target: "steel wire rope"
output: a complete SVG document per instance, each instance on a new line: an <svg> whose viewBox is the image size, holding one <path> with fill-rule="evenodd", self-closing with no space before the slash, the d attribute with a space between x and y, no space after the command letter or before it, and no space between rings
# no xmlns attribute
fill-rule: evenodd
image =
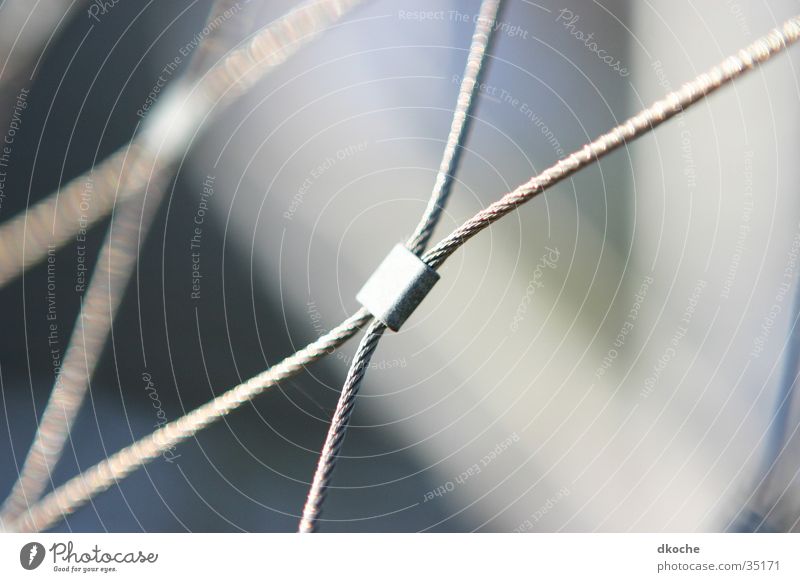
<svg viewBox="0 0 800 582"><path fill-rule="evenodd" d="M141 179L155 167L158 172L167 172L182 150L178 141L172 151L162 148L158 156L151 151L146 136L140 136L106 158L89 172L76 177L32 206L0 224L0 289L11 282L23 272L45 259L50 245L58 250L83 228L89 228L108 215L116 202L139 193L147 183ZM183 83L188 105L177 111L182 102L179 95L161 96L151 111L147 112L148 117L158 114L167 119L180 113L186 126L180 135L191 135L190 127L199 128L217 104L226 105L242 95L267 73L282 63L298 49L308 43L350 11L368 0L308 0L258 31L209 70L193 88ZM114 194L127 155L132 160L125 188ZM85 208L82 197L87 180L92 180L95 185L90 206ZM167 105L172 105L172 111L167 111Z"/></svg>
<svg viewBox="0 0 800 582"><path fill-rule="evenodd" d="M299 48L318 35L327 24L341 16L345 8L354 6L364 0L340 2L321 0L307 3L276 20L199 79L195 88L181 79L178 92L163 98L168 100L166 112L143 130L146 147L134 147L132 168L118 188L108 188L115 195L107 196L114 210L112 220L100 250L95 270L89 282L65 356L21 471L0 511L0 524L14 520L39 498L51 479L51 471L60 458L68 438L71 426L84 400L117 311L137 261L139 244L146 236L171 176L166 170L171 163L157 163L162 140L170 140L166 134L176 132L171 114L176 106L186 110L187 95L199 95L204 103L213 103L224 96L227 87L235 87L231 97L237 96L265 73L281 64ZM193 124L182 125L178 119L177 132L193 136ZM225 5L224 1L212 7L210 18L216 18ZM111 157L113 167L125 165L125 158L116 154ZM213 49L197 50L196 56L207 61ZM179 141L168 146L172 155L185 148ZM190 112L201 120L209 108L203 107L196 113ZM130 192L115 203L120 191ZM241 75L249 75L249 81L239 82Z"/></svg>
<svg viewBox="0 0 800 582"><path fill-rule="evenodd" d="M459 162L460 144L468 133L470 126L469 122L474 104L474 95L480 87L480 76L485 53L491 34L473 44L459 93L450 133L445 148L433 192L425 212L408 243L417 253L424 249L433 232L433 228L438 221L452 184L452 175ZM337 345L350 337L372 317L363 309L321 339L329 338ZM134 219L143 216L144 209L139 210L132 204L126 204L124 208L132 208L128 213L119 213L121 223L117 228L126 230L129 235L136 235ZM128 271L132 270L136 257L131 245L123 244L119 246L127 253L117 259L114 264L128 265ZM104 289L96 295L102 298L108 296L113 303L106 305L107 311L113 313L119 303L124 286L111 293ZM44 463L37 463L42 470L38 471L39 482L44 486L44 470L49 467ZM307 352L316 359L335 346L326 346L324 350ZM111 322L109 318L97 332L105 330L103 341ZM485 0L486 5L500 5L500 0ZM100 333L95 333L92 338L93 348L97 348L97 337ZM302 369L303 363L290 369L292 374ZM153 213L158 204L151 204L147 207ZM214 85L218 87L224 86L224 81L217 81ZM65 439L67 435L62 432L55 435ZM79 402L71 407L76 412ZM150 221L146 218L140 221L146 224ZM89 376L84 379L88 388ZM116 270L125 272L125 268ZM17 515L10 514L12 519Z"/></svg>
<svg viewBox="0 0 800 582"><path fill-rule="evenodd" d="M117 453L107 460L127 459L126 470L117 474L114 480L122 477L160 454L166 443L174 444L192 435L208 424L252 398L269 386L300 371L304 366L321 357L351 337L372 318L364 308L312 344L267 371L181 418ZM452 187L452 178L459 164L461 145L468 135L484 66L486 53L491 43L495 19L503 0L483 0L455 107L450 130L431 196L420 221L406 244L415 253L421 252L427 244L439 219ZM113 484L112 476L102 471L91 473L99 464L89 470L89 477L98 477L93 495ZM135 452L134 445L146 442L151 447ZM227 395L235 397L222 400ZM88 475L83 473L74 479ZM153 444L159 451L154 453ZM213 409L215 416L208 414Z"/></svg>
<svg viewBox="0 0 800 582"><path fill-rule="evenodd" d="M116 313L138 256L138 242L140 235L145 236L159 202L146 204L147 189L161 193L167 187L168 175L157 163L157 158L148 160L148 148L128 147L111 156L121 172L117 186L108 188L112 200L112 218L79 310L79 314L51 394L17 480L0 508L0 522L12 520L25 511L29 504L38 500L51 478L51 470L60 459L74 419L82 404ZM197 63L211 58L221 47L201 42L189 63L190 78L201 76ZM217 0L210 10L208 21L215 21L227 8L227 0ZM145 187L142 197L124 197L117 206L113 202L126 189L136 191ZM124 171L126 162L130 169Z"/></svg>
<svg viewBox="0 0 800 582"><path fill-rule="evenodd" d="M480 7L451 127L447 140L444 154L435 181L431 198L424 217L406 243L406 248L419 256L429 241L452 187L453 180L461 158L461 144L467 139L473 110L477 101L475 97L479 94L481 78L487 53L490 49L495 30L495 26L502 7L502 0L483 0ZM343 389L331 420L331 425L319 457L318 466L312 480L300 524L300 532L314 531L330 481L331 474L342 443L345 431L332 429L347 425L354 402L354 395L351 400ZM357 386L385 328L381 322L376 320L371 323L354 357L344 387L353 384Z"/></svg>
<svg viewBox="0 0 800 582"><path fill-rule="evenodd" d="M800 16L795 16L716 66L640 112L531 179L478 213L420 257L429 267L436 269L457 249L472 237L535 196L604 156L656 127L708 95L797 41L800 36ZM366 330L357 350L343 386L319 460L299 526L300 533L316 532L327 491L353 410L356 397L372 356L386 328L382 322L374 321Z"/></svg>
<svg viewBox="0 0 800 582"><path fill-rule="evenodd" d="M213 400L128 446L62 485L41 499L24 518L12 524L17 531L36 531L47 528L144 464L256 396L274 383L293 375L351 337L371 319L371 315L362 308L340 325L266 371L231 389ZM800 16L796 16L679 89L668 94L625 122L558 162L474 216L420 258L432 266L439 266L455 249L453 241L464 241L520 205L605 155L649 131L729 82L793 44L800 38Z"/></svg>

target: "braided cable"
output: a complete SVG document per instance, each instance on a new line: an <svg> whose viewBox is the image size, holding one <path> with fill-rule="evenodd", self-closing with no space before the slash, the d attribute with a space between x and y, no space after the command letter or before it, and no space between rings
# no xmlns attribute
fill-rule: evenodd
<svg viewBox="0 0 800 582"><path fill-rule="evenodd" d="M50 248L60 248L75 238L82 224L87 228L109 214L117 197L122 198L143 188L151 171L160 172L162 162L144 155L144 148L138 143L132 142L127 146L116 151L91 170L71 180L56 192L0 225L0 289L8 284L24 271L44 260Z"/></svg>
<svg viewBox="0 0 800 582"><path fill-rule="evenodd" d="M162 170L167 166L163 162L146 172L147 165L135 164L132 184L126 184L120 189L132 194L119 201L106 237L101 246L96 269L91 278L61 367L19 476L7 498L0 509L0 522L13 521L41 496L51 479L51 471L61 457L73 423L85 398L118 309L135 268L139 252L137 241L145 239L165 193L170 173ZM283 44L273 47L278 54L270 56L268 65L257 65L262 74L283 62L305 43L295 41L320 33L319 24L342 14L345 8L363 0L354 0L350 2L309 2L267 27L270 37L280 38ZM151 148L137 148L135 153L149 159L148 154L159 150L163 141L169 142L171 133L186 132L186 126L172 124L172 109L167 109L167 115L148 118L143 137ZM177 85L176 99L170 102L179 115L187 109L182 91L188 84ZM200 82L201 90L196 94L204 97L204 101L193 101L200 106L208 102L208 92L202 90L205 77ZM152 180L148 197L139 187L142 180ZM227 59L217 70L230 75ZM310 21L319 7L324 16ZM171 154L182 150L171 142ZM248 56L252 51L252 41L245 46ZM114 199L107 195L109 207L114 208ZM251 59L268 58L257 52ZM240 84L238 91L244 91L248 85ZM294 30L290 26L300 13Z"/></svg>
<svg viewBox="0 0 800 582"><path fill-rule="evenodd" d="M62 515L69 513L135 470L196 433L276 383L295 374L348 340L373 317L364 308L315 342L263 373L229 391L185 416L143 438L63 485L31 509L28 519L14 526L25 531L42 529L50 526ZM487 46L491 42L493 23L500 5L501 0L484 0L455 109L450 136L441 161L439 176L445 176L454 170L461 141L466 137L471 121L467 111L472 109ZM452 180L440 180L437 176L437 182L425 211L414 232L426 234L415 237L414 247L418 253L425 248L435 225L441 217L441 210L447 199Z"/></svg>
<svg viewBox="0 0 800 582"><path fill-rule="evenodd" d="M462 149L461 145L468 139L474 109L478 101L476 98L485 69L484 64L486 57L491 51L494 37L493 33L494 23L499 17L502 6L502 0L483 1L480 9L457 99L456 106L445 148L425 215L427 219L420 222L405 246L415 254L419 255L428 244L451 191L453 179L459 167Z"/></svg>
<svg viewBox="0 0 800 582"><path fill-rule="evenodd" d="M103 161L93 170L71 180L66 185L0 225L0 289L25 271L45 259L49 248L61 248L83 229L87 229L109 214L115 202L140 194L146 183L134 178L166 171L184 150L178 147L170 151L150 151L159 144L147 141L151 136L145 134L138 137ZM219 104L226 105L242 95L267 74L365 0L308 0L282 17L269 24L207 72L192 89L193 107L184 107L182 113L187 119L181 135L190 138L205 120L206 113L214 113L202 105ZM131 179L113 196L128 150L141 149L152 155L133 156L136 164L130 171ZM147 117L153 116L164 110L166 100L162 97ZM86 184L93 182L95 186L87 209Z"/></svg>
<svg viewBox="0 0 800 582"><path fill-rule="evenodd" d="M138 254L137 238L145 237L161 198L156 195L153 203L138 197L125 200L118 205L102 246L67 347L63 362L44 411L39 420L36 433L17 480L0 510L0 520L7 521L16 518L38 499L51 481L51 472L63 453L73 423L84 400L99 361L116 313L137 261ZM151 183L151 192L163 192L168 174L160 173L157 180Z"/></svg>
<svg viewBox="0 0 800 582"><path fill-rule="evenodd" d="M370 320L371 316L365 309L361 309L347 320L305 348L264 372L123 449L60 486L33 506L26 515L9 525L13 531L37 531L48 528L133 471L251 399L276 382L290 377L349 339ZM761 39L739 52L735 58L740 58L745 65L742 72L767 59L797 41L800 36L800 17L794 17ZM463 230L463 225L421 258L436 269L450 254L437 250ZM559 162L501 200L505 199L546 174L553 172L563 162ZM663 101L673 101L672 94L647 109L664 109ZM573 174L587 164L582 164L557 180L549 183L543 189ZM646 125L639 133L625 139L630 140L652 129L655 125ZM700 96L681 107L685 108L699 100ZM734 79L735 75L720 82L720 86ZM583 149L565 159L580 155ZM615 132L617 128L597 141ZM478 219L479 213L469 222ZM708 76L709 72L695 80ZM645 115L646 110L636 116ZM592 159L600 158L598 153Z"/></svg>
<svg viewBox="0 0 800 582"><path fill-rule="evenodd" d="M44 260L50 247L61 248L75 236L81 226L93 225L110 213L116 200L122 200L145 188L149 174L156 176L167 169L168 163L161 157L144 155L146 150L139 141L135 140L113 153L89 171L72 179L64 186L26 211L22 212L0 225L0 289L12 281L22 272ZM219 34L212 34L196 49L186 74L191 78L200 77L202 64L209 61L214 53L221 53ZM216 0L210 14L209 21L218 19L232 8L233 0Z"/></svg>
<svg viewBox="0 0 800 582"><path fill-rule="evenodd" d="M472 124L472 112L476 104L487 54L490 49L496 22L502 7L502 0L483 0L480 7L447 141L431 196L423 218L407 242L406 247L418 256L428 243L450 193L454 176L459 164L462 145L467 138ZM320 514L349 422L360 385L370 360L386 327L381 321L374 321L367 329L361 341L345 381L323 446L309 491L299 526L299 533L309 533L316 531Z"/></svg>
<svg viewBox="0 0 800 582"><path fill-rule="evenodd" d="M251 22L238 13L241 9L240 0L215 0L209 11L205 28L212 31L210 35L202 41L193 54L186 73L191 78L197 78L210 69L215 60L222 58L229 49L237 44L237 40L248 28ZM227 22L236 15L236 21L232 23Z"/></svg>
<svg viewBox="0 0 800 582"><path fill-rule="evenodd" d="M213 422L220 419L277 383L293 376L343 343L364 326L371 316L365 309L361 309L338 326L304 348L263 372L141 439L124 448L71 479L44 497L16 520L8 525L8 530L22 532L33 532L47 529L134 471L195 434Z"/></svg>
<svg viewBox="0 0 800 582"><path fill-rule="evenodd" d="M687 108L794 43L800 38L800 16L794 16L782 25L681 87L653 104L531 179L486 208L459 227L425 254L422 258L431 268L437 268L453 252L470 238L533 197L622 146L650 131Z"/></svg>
<svg viewBox="0 0 800 582"><path fill-rule="evenodd" d="M473 236L533 197L611 152L654 128L796 41L800 35L800 17L795 17L692 81L686 84L618 126L552 166L480 212L463 224L420 258L435 270L458 248ZM316 532L321 509L354 406L354 402L369 363L385 328L378 321L369 327L353 361L342 391L309 493L299 527L301 533Z"/></svg>
<svg viewBox="0 0 800 582"><path fill-rule="evenodd" d="M341 449L360 385L370 360L386 328L384 324L376 320L369 325L354 357L332 418L328 434L319 457L318 464L307 498L299 526L299 533L312 533L316 531L320 514L328 490L335 464Z"/></svg>

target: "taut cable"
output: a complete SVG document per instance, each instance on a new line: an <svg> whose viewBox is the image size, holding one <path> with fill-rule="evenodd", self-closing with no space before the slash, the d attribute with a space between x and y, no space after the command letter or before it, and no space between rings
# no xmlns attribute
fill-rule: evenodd
<svg viewBox="0 0 800 582"><path fill-rule="evenodd" d="M110 214L115 203L140 194L147 182L136 181L136 176L148 176L157 172L166 172L184 151L180 146L168 152L162 147L160 152L152 152L144 136L134 140L101 162L90 171L69 181L66 185L17 215L0 224L0 288L11 282L23 272L45 259L49 248L62 248L82 229L89 228ZM206 114L214 115L218 105L226 105L242 95L265 75L348 13L367 0L308 0L282 17L266 26L213 67L192 90L194 108L186 107L181 113L186 122L180 136L189 139L206 120ZM124 188L116 189L126 156L137 164L125 170L129 175ZM162 96L147 117L166 110ZM87 183L93 183L91 203L86 205ZM216 106L210 110L204 107L203 103ZM144 150L141 155L134 155L138 149ZM166 111L166 117L176 112Z"/></svg>
<svg viewBox="0 0 800 582"><path fill-rule="evenodd" d="M239 95L265 74L277 67L349 9L364 0L317 0L303 5L275 21L199 79L195 86L181 78L168 95L164 95L158 109L146 119L142 140L145 147L135 149L134 174L128 174L132 184L123 183L120 190L129 193L119 201L106 237L100 250L96 269L92 276L59 372L18 479L0 510L0 524L13 521L41 496L51 479L51 473L61 456L73 423L85 398L124 293L135 267L138 256L138 241L144 240L165 192L172 160L190 144L198 121L202 121L213 103ZM164 157L171 163L157 162L165 148ZM141 183L151 186L146 193L141 190ZM112 207L114 198L105 193ZM227 95L227 88L233 87L232 95ZM201 57L206 58L209 54L202 50Z"/></svg>
<svg viewBox="0 0 800 582"><path fill-rule="evenodd" d="M473 117L472 112L477 102L486 56L489 51L502 5L502 0L483 0L479 12L446 145L425 216L407 242L406 247L417 255L421 253L429 240L451 190L454 176L458 168L463 143L467 139ZM376 320L370 324L355 356L339 398L307 497L299 527L300 533L309 533L316 530L320 513L330 482L335 463L341 448L360 382L365 373L368 362L386 328L384 324Z"/></svg>
<svg viewBox="0 0 800 582"><path fill-rule="evenodd" d="M646 133L758 64L795 42L800 34L800 19L795 17L709 71L658 101L625 122L544 171L474 216L420 258L435 270L458 248L473 236L538 194L626 143ZM360 344L344 384L321 455L299 527L301 532L315 532L325 496L354 406L355 400L370 360L385 329L381 322L375 321L368 328Z"/></svg>
<svg viewBox="0 0 800 582"><path fill-rule="evenodd" d="M9 528L16 531L37 531L48 528L130 473L258 395L278 381L289 378L351 337L370 320L371 316L364 308L333 330L264 372L229 390L215 399L132 444L73 478L44 497ZM552 166L481 212L457 229L421 258L431 266L438 267L455 249L451 242L460 238L462 242L502 216L559 181L564 180L610 151L648 132L664 121L793 44L800 38L800 17L795 17L677 91L658 101L623 124ZM479 228L470 224L484 225Z"/></svg>

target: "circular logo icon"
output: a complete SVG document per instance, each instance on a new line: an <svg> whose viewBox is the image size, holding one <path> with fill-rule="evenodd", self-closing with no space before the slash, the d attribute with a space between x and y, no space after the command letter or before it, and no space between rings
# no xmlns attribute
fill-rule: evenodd
<svg viewBox="0 0 800 582"><path fill-rule="evenodd" d="M20 552L20 562L23 568L27 570L32 570L41 565L45 557L45 549L43 545L37 542L30 542L23 546Z"/></svg>

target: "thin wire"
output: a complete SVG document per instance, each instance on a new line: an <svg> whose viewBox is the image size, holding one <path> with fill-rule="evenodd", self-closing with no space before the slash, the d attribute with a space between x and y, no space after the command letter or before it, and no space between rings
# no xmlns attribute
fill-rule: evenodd
<svg viewBox="0 0 800 582"><path fill-rule="evenodd" d="M323 357L352 336L370 320L371 316L365 309L361 309L334 329L306 347L267 370L221 395L191 412L130 445L71 479L48 494L15 521L7 525L10 531L31 532L48 528L143 465L149 462L260 394L267 388L295 375L309 364Z"/></svg>
<svg viewBox="0 0 800 582"><path fill-rule="evenodd" d="M211 30L209 36L202 41L195 51L186 73L190 78L197 78L211 68L211 63L223 56L230 48L238 43L237 39L248 29L251 21L240 14L241 0L216 0L209 11L204 30ZM232 24L228 21L238 14L236 22Z"/></svg>
<svg viewBox="0 0 800 582"><path fill-rule="evenodd" d="M138 257L137 240L145 238L161 197L156 194L154 203L145 204L145 196L126 196L114 207L115 194L119 188L113 187L115 177L123 190L136 192L149 185L152 192L163 192L169 175L164 161L147 155L147 149L138 146L121 150L110 157L101 173L103 182L98 189L95 180L85 184L80 178L72 182L86 197L78 207L61 207L74 213L85 214L90 208L97 216L97 196L91 199L96 191L102 207L116 210L101 248L62 365L47 406L38 425L36 435L12 490L0 509L0 521L13 520L39 498L51 479L51 470L63 453L71 426L82 404L97 366L110 329ZM213 34L195 52L189 66L188 78L198 78L201 73L197 63L213 57L214 53L222 54L224 49L219 43L208 45L217 36ZM208 22L212 22L228 9L229 0L217 0L211 9ZM125 176L120 180L120 175L129 154L133 154ZM47 232L46 225L39 229L29 226L26 233ZM70 238L71 233L62 228L58 238ZM36 219L47 220L46 213L40 212ZM25 229L25 219L16 227ZM65 223L58 220L52 230Z"/></svg>
<svg viewBox="0 0 800 582"><path fill-rule="evenodd" d="M454 175L459 164L462 145L468 136L472 123L472 111L477 103L486 57L491 48L495 27L503 5L502 0L484 0L481 4L445 148L431 196L423 218L407 242L406 247L418 255L424 250L442 213L443 207L450 193ZM299 526L299 532L308 533L315 531L337 459L341 448L360 384L372 355L386 327L381 321L374 321L367 329L358 349L345 381L323 446L309 491Z"/></svg>
<svg viewBox="0 0 800 582"><path fill-rule="evenodd" d="M230 53L219 65L214 67L201 81L204 93L214 102L221 99L229 101L240 96L251 88L269 72L283 63L301 47L309 43L347 14L368 0L308 0L269 25L250 39L240 48Z"/></svg>
<svg viewBox="0 0 800 582"><path fill-rule="evenodd" d="M800 38L800 16L795 16L703 74L662 98L615 128L555 164L477 214L454 231L421 257L432 269L440 266L449 255L470 238L499 219L530 199L622 146L647 133L684 110L793 44Z"/></svg>
<svg viewBox="0 0 800 582"><path fill-rule="evenodd" d="M148 150L143 137L138 137L116 151L89 171L70 180L66 185L29 208L0 225L0 288L12 281L24 271L42 261L53 248L60 248L74 238L80 229L87 229L111 213L115 203L140 193L146 185L151 175L157 176L168 169L172 160ZM215 40L212 33L195 51L187 73L188 78L200 77L197 67L198 60L208 60L207 42ZM212 10L215 19L223 11L229 0L218 0ZM154 112L163 105L161 100L154 108Z"/></svg>
<svg viewBox="0 0 800 582"><path fill-rule="evenodd" d="M461 145L468 139L471 126L471 120L485 69L484 64L486 56L491 52L494 38L494 22L499 18L503 5L501 0L493 0L482 3L466 64L447 141L428 206L425 212L426 220L420 222L405 246L418 256L427 245L451 191L453 179L460 164L462 149Z"/></svg>
<svg viewBox="0 0 800 582"><path fill-rule="evenodd" d="M134 443L60 486L31 508L27 515L9 526L14 531L38 531L49 527L136 469L245 403L276 382L290 377L331 351L351 337L370 320L371 316L364 308L345 322L303 349L264 372ZM737 54L744 64L739 72L721 79L718 85L693 99L678 103L678 109L668 116L671 117L721 86L728 83L755 64L763 62L798 40L800 36L800 17L795 17ZM671 102L677 99L671 92L667 97L657 102L636 116L643 116L649 109L666 111L664 102ZM653 129L657 124L642 127L625 139L629 141ZM573 165L558 181L569 177L587 164ZM538 176L552 173L563 162L558 162ZM423 256L423 260L433 265L431 254L434 250ZM620 130L616 128L593 143L601 141ZM691 85L714 72L718 67L692 81ZM439 244L450 241L458 229ZM585 148L568 157L580 156ZM542 191L556 182L549 182ZM595 159L603 155L598 151Z"/></svg>
<svg viewBox="0 0 800 582"><path fill-rule="evenodd" d="M461 142L469 131L471 113L474 101L473 96L477 91L486 51L492 36L492 26L501 2L497 0L485 0L468 58L464 76L460 88L449 138L446 144L437 179L426 209L409 243L417 253L424 249L441 215L442 207L446 202L452 182L451 174L457 166ZM326 343L323 349L311 350L307 357L301 358L302 362L287 367L280 364L272 369L285 369L288 374L292 375L333 348L347 340L372 317L363 309L332 331L332 341ZM126 462L127 474L160 454L147 446L135 448L135 444L113 456ZM188 422L175 427L165 426L160 437L148 443L170 443L168 448L194 434L206 425ZM249 399L285 377L267 375L254 384L246 383L244 390ZM114 479L92 479L92 477L106 475L101 471L84 474L92 484L93 495L113 484ZM46 477L44 465L39 478L43 482ZM243 403L245 399L236 399L236 407ZM88 386L89 376L83 379ZM112 323L107 321L105 329ZM238 386L233 392L241 391ZM205 409L206 405L195 412ZM299 353L291 358L303 355Z"/></svg>
<svg viewBox="0 0 800 582"><path fill-rule="evenodd" d="M312 533L317 531L320 514L329 488L336 462L341 449L361 382L365 374L370 360L386 328L382 322L376 320L369 325L359 345L346 378L322 449L320 453L316 470L307 497L298 529L299 533Z"/></svg>
<svg viewBox="0 0 800 582"><path fill-rule="evenodd" d="M143 135L114 153L91 171L73 179L63 188L52 193L25 211L0 224L0 289L23 272L46 258L49 248L61 248L83 229L89 228L110 213L115 202L140 194L146 183L133 181L113 195L121 173L123 161L132 149L151 150L153 144L146 142L149 136ZM192 90L197 102L226 105L242 95L271 70L281 64L292 54L340 19L345 14L367 0L309 0L265 27L209 71ZM146 176L167 170L184 150L177 148L172 152L162 151L148 160L148 155L132 156L138 165L130 170L132 176ZM186 118L187 127L184 134L190 136L206 121L206 113L215 113L199 106L193 110L187 107L181 112ZM163 96L147 116L155 116L165 105ZM94 181L95 187L88 205L86 184Z"/></svg>
<svg viewBox="0 0 800 582"><path fill-rule="evenodd" d="M655 103L630 119L552 166L477 214L422 256L422 260L435 270L458 248L473 236L538 194L623 145L651 130L753 67L795 42L800 35L800 17L795 17L715 67ZM383 325L376 321L368 329L357 351L340 396L309 494L299 528L299 532L314 532L316 528L327 488L352 414L354 402L370 360L384 331Z"/></svg>
<svg viewBox="0 0 800 582"><path fill-rule="evenodd" d="M82 404L99 361L116 313L137 261L138 253L137 239L145 237L159 204L160 195L154 193L164 191L167 173L160 173L149 190L154 200L145 202L145 197L128 198L116 206L112 221L103 243L66 350L63 362L47 404L38 424L37 431L18 478L0 511L0 518L4 521L12 520L25 511L31 503L37 501L51 480L51 472L62 455L73 423Z"/></svg>
<svg viewBox="0 0 800 582"><path fill-rule="evenodd" d="M128 170L115 188L108 184L97 192L113 212L113 217L98 254L98 259L88 285L56 380L20 473L9 494L0 508L0 522L13 521L40 497L51 480L51 472L62 455L73 423L85 398L118 309L139 255L138 241L145 238L167 184L169 174L147 148L137 147L120 151L112 156L103 174L107 180L117 175L117 165L121 171L127 159L116 159L132 151L133 157ZM127 196L114 205L117 191L137 192L141 189L144 195ZM146 189L149 185L156 203L146 204ZM193 57L207 55L202 44ZM86 211L89 199L74 211ZM78 181L78 186L87 194L86 185ZM188 66L194 65L194 57Z"/></svg>
<svg viewBox="0 0 800 582"><path fill-rule="evenodd" d="M0 521L5 522L13 521L41 496L51 479L51 471L61 457L72 425L85 398L124 293L136 265L138 254L138 241L145 239L165 192L169 175L166 171L146 174L146 179L154 181L149 198L143 193L126 198L119 203L100 251L96 270L91 279L59 373L19 476L0 511ZM298 9L269 26L270 35L260 34L258 38L274 39L280 35L283 45L278 46L279 58L267 55L270 65L263 65L258 60L263 54L252 50L252 41L246 45L248 58L258 66L259 76L282 63L308 39L307 34L314 36L321 31L315 26L328 20L319 17L310 30L307 11ZM224 61L219 70L230 77L229 61L239 50ZM340 13L343 2L334 2L327 14ZM295 26L287 25L286 20L296 18L298 14L303 15ZM220 74L212 70L208 76ZM134 182L141 177L136 173Z"/></svg>
<svg viewBox="0 0 800 582"><path fill-rule="evenodd" d="M160 171L161 161L149 160L141 144L133 142L114 153L90 171L69 181L63 188L37 203L28 210L13 217L0 225L0 288L5 286L26 270L42 261L47 255L49 248L60 248L73 239L81 228L88 228L109 214L117 197L123 199L142 189L151 170ZM125 183L125 187L121 189L117 185ZM122 174L127 174L125 180L121 179Z"/></svg>

